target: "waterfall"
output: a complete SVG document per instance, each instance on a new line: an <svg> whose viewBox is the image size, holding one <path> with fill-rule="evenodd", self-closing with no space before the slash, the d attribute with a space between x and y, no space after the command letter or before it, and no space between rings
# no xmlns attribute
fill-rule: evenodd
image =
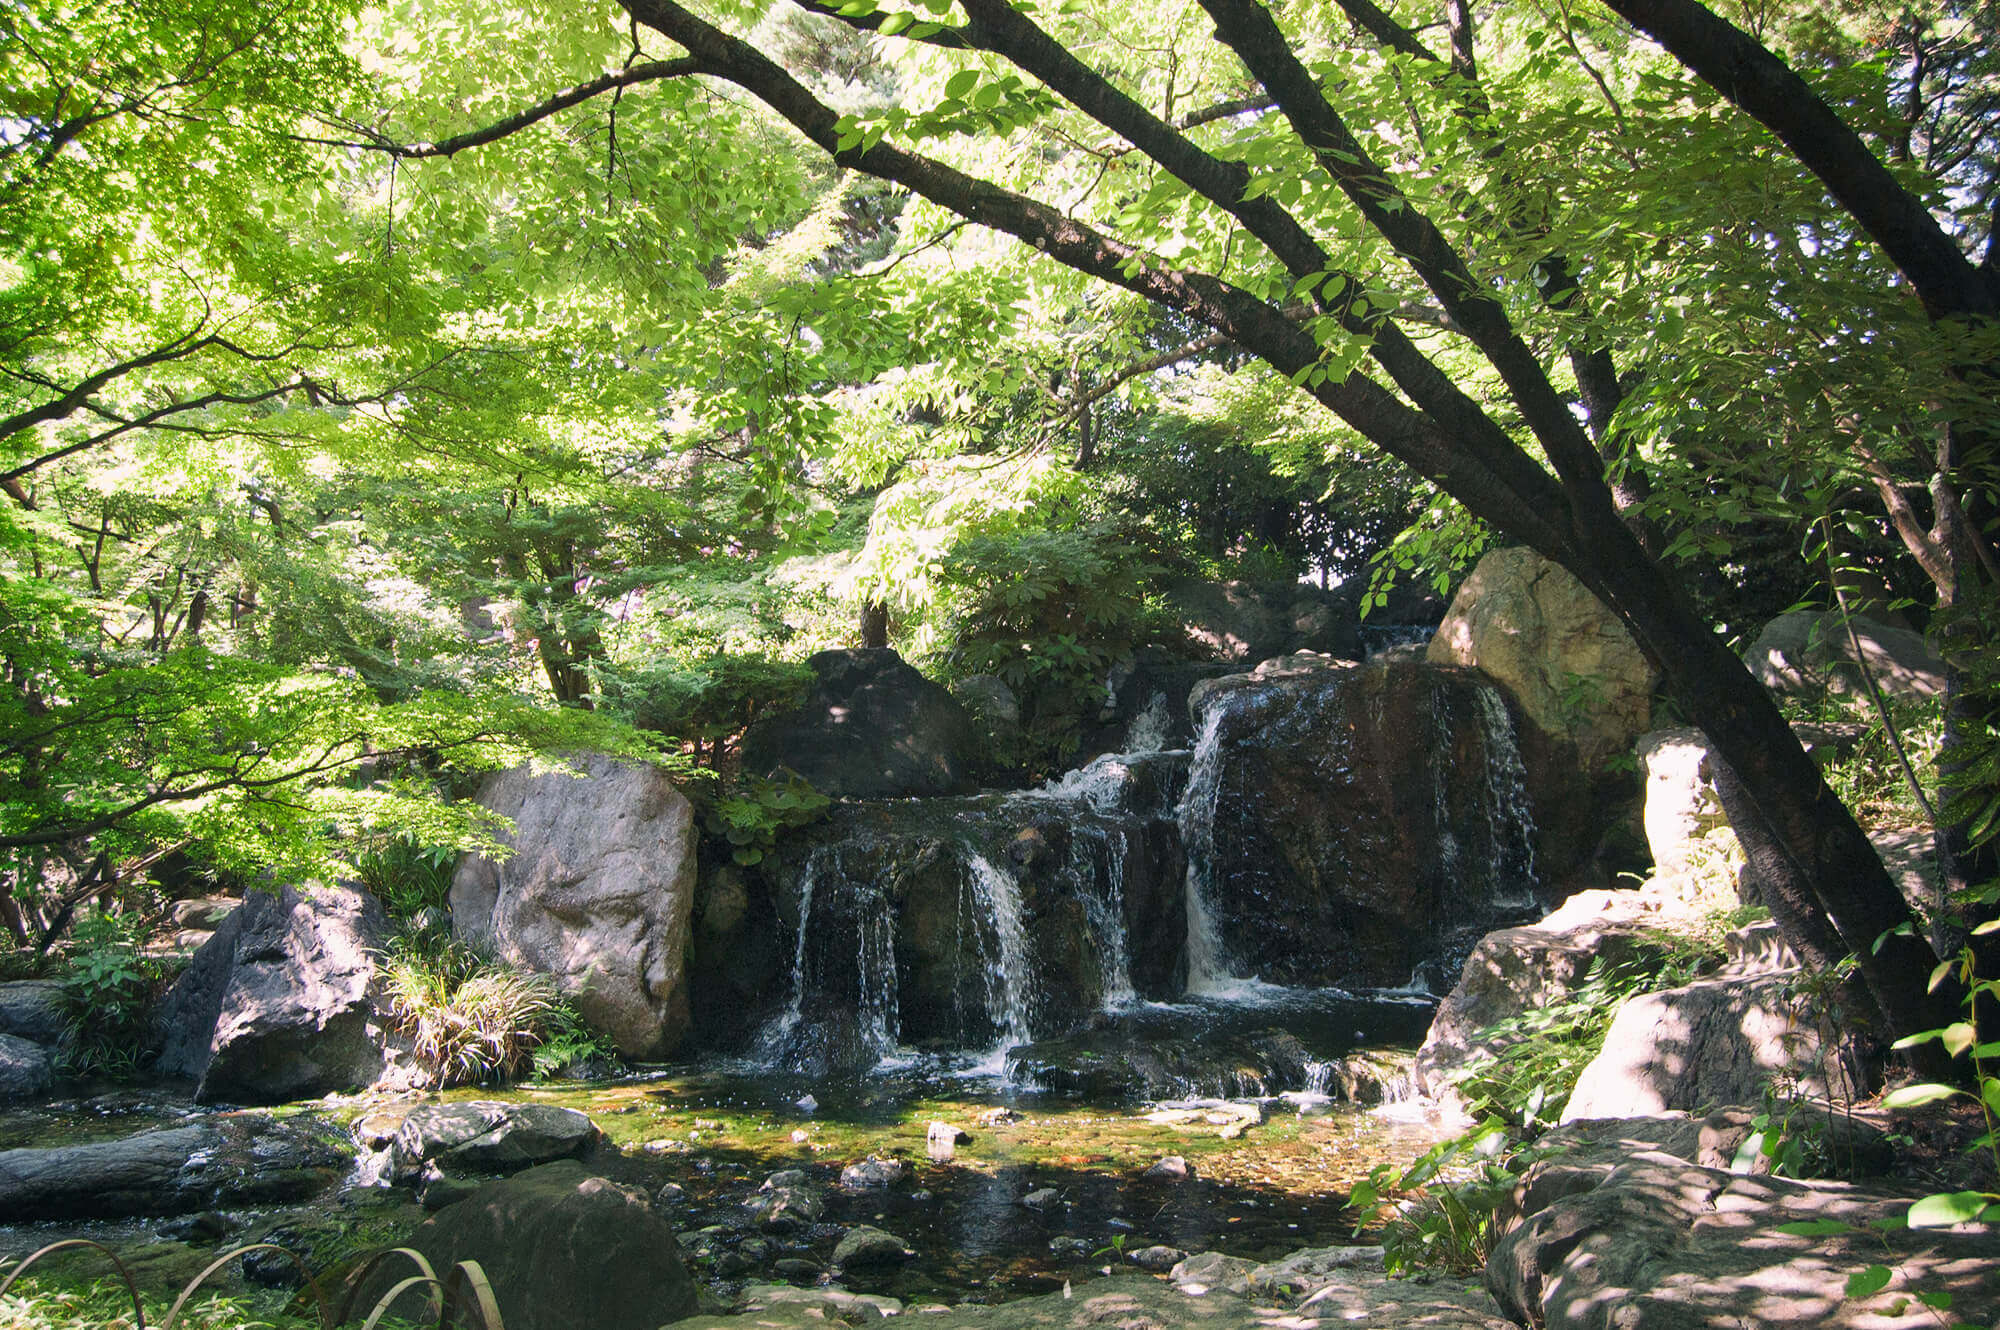
<svg viewBox="0 0 2000 1330"><path fill-rule="evenodd" d="M972 891L974 903L992 924L997 943L994 955L986 958L985 983L988 1013L1000 1028L1000 1041L992 1056L1003 1059L1008 1046L1031 1042L1032 983L1028 946L1018 885L1013 877L976 852L970 852L965 862L966 880Z"/></svg>
<svg viewBox="0 0 2000 1330"><path fill-rule="evenodd" d="M1129 754L1150 753L1165 750L1171 732L1172 722L1167 696L1161 692L1153 692L1146 706L1132 722L1126 736L1125 749Z"/></svg>
<svg viewBox="0 0 2000 1330"><path fill-rule="evenodd" d="M825 860L831 857L831 851L823 847L812 851L802 867L798 926L794 949L790 1000L786 1009L771 1021L759 1035L757 1041L760 1057L768 1061L782 1061L802 1017L807 985L806 953L814 891Z"/></svg>
<svg viewBox="0 0 2000 1330"><path fill-rule="evenodd" d="M1223 773L1220 734L1225 708L1219 701L1208 708L1193 753L1187 786L1177 813L1187 864L1185 899L1189 993L1200 994L1226 989L1235 980L1206 898L1213 884L1214 824Z"/></svg>
<svg viewBox="0 0 2000 1330"><path fill-rule="evenodd" d="M1486 816L1496 857L1493 904L1502 908L1525 909L1535 906L1534 889L1538 882L1534 850L1534 826L1527 785L1527 773L1516 739L1515 726L1503 700L1495 688L1481 683L1474 692L1480 717L1486 763ZM1518 890L1518 896L1507 894L1510 886Z"/></svg>

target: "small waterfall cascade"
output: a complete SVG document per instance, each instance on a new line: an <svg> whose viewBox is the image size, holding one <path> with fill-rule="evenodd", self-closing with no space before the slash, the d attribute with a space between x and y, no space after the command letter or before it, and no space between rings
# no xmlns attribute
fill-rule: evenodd
<svg viewBox="0 0 2000 1330"><path fill-rule="evenodd" d="M1427 643L1436 634L1436 627L1429 625L1394 624L1379 624L1361 623L1357 629L1364 659L1371 658L1395 647Z"/></svg>
<svg viewBox="0 0 2000 1330"><path fill-rule="evenodd" d="M1220 735L1225 708L1215 704L1207 710L1192 753L1186 789L1177 810L1177 820L1187 861L1187 875L1184 895L1186 919L1187 991L1196 995L1226 990L1239 979L1229 965L1209 901L1209 893L1213 890L1215 814L1223 777Z"/></svg>
<svg viewBox="0 0 2000 1330"><path fill-rule="evenodd" d="M1508 909L1532 909L1536 904L1533 888L1538 884L1534 844L1535 831L1526 768L1519 749L1514 722L1499 692L1490 685L1480 684L1474 694L1486 757L1486 813L1491 844L1500 852L1501 862L1495 865L1496 905ZM1515 894L1503 894L1511 884Z"/></svg>
<svg viewBox="0 0 2000 1330"><path fill-rule="evenodd" d="M832 1060L869 1066L893 1054L900 1043L900 1003L894 918L878 892L860 889L837 844L812 850L799 871L798 917L788 1004L759 1034L756 1045L761 1060L792 1069L815 1070Z"/></svg>
<svg viewBox="0 0 2000 1330"><path fill-rule="evenodd" d="M1167 697L1163 692L1153 692L1145 706L1132 722L1125 738L1125 751L1132 754L1151 753L1166 750L1172 727L1172 720Z"/></svg>
<svg viewBox="0 0 2000 1330"><path fill-rule="evenodd" d="M969 922L968 931L979 937L983 931L978 925L990 923L996 944L984 967L986 1011L1000 1029L1000 1041L992 1056L1003 1061L1007 1047L1031 1041L1032 983L1029 951L1019 890L1015 879L976 851L964 860L964 877L980 918Z"/></svg>

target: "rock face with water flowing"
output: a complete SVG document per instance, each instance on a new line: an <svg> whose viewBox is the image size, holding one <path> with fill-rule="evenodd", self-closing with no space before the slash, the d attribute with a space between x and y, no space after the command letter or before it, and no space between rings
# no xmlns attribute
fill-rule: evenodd
<svg viewBox="0 0 2000 1330"><path fill-rule="evenodd" d="M512 856L501 862L474 855L461 862L451 888L453 933L511 963L554 977L590 1025L610 1036L622 1054L638 1058L662 1058L678 1046L689 1025L684 968L695 887L695 832L692 806L661 769L595 756L574 759L582 778L518 768L488 778L479 802L513 821Z"/></svg>
<svg viewBox="0 0 2000 1330"><path fill-rule="evenodd" d="M964 708L944 688L926 679L889 647L825 651L808 658L816 680L808 699L798 710L756 722L744 735L741 748L744 771L767 777L793 772L830 797L895 798L969 792L977 757L975 728Z"/></svg>
<svg viewBox="0 0 2000 1330"><path fill-rule="evenodd" d="M1536 879L1532 805L1507 708L1493 689L1469 673L1394 660L1356 667L1304 662L1282 671L1218 681L1197 695L1205 720L1180 818L1199 901L1223 955L1192 959L1196 973L1252 974L1271 983L1395 987L1439 957L1465 954L1484 927L1533 910Z"/></svg>
<svg viewBox="0 0 2000 1330"><path fill-rule="evenodd" d="M296 1201L318 1194L338 1181L351 1159L336 1128L277 1121L261 1113L214 1116L197 1123L145 1132L123 1139L41 1149L0 1151L0 1212L11 1222L165 1214Z"/></svg>
<svg viewBox="0 0 2000 1330"><path fill-rule="evenodd" d="M767 908L781 943L771 987L723 989L715 1004L762 1011L758 1051L775 1063L814 1074L869 1067L900 1045L990 1051L1077 1025L1110 1001L1176 995L1181 987L1184 870L1171 810L1180 768L1171 761L1141 760L1129 765L1106 759L1069 783L1040 791L957 799L847 805L758 865L765 906L752 901L746 919Z"/></svg>
<svg viewBox="0 0 2000 1330"><path fill-rule="evenodd" d="M442 1278L456 1262L476 1261L487 1275L508 1330L650 1330L688 1316L697 1309L698 1293L684 1266L674 1232L639 1191L587 1173L580 1164L565 1161L538 1166L507 1180L491 1183L434 1216L407 1243L424 1254ZM415 1272L404 1263L379 1266L361 1290L356 1307L365 1311L397 1281ZM413 1314L423 1294L411 1293L398 1305L402 1315Z"/></svg>
<svg viewBox="0 0 2000 1330"><path fill-rule="evenodd" d="M380 906L366 893L346 886L300 891L289 886L277 891L252 891L200 949L162 1004L160 1072L195 1079L198 1102L277 1103L366 1086L380 1074L384 1064L383 1039L371 990L377 973L375 957L388 935Z"/></svg>

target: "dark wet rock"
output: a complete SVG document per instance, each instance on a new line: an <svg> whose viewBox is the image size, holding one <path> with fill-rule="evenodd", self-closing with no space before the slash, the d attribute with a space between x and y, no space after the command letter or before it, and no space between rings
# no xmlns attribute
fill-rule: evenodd
<svg viewBox="0 0 2000 1330"><path fill-rule="evenodd" d="M1985 1326L2000 1316L2000 1264L1992 1261L1992 1232L1977 1225L1918 1231L1886 1223L1903 1218L1915 1194L1853 1184L1754 1177L1699 1166L1663 1152L1640 1150L1601 1175L1566 1186L1539 1185L1531 1171L1521 1215L1498 1239L1487 1265L1486 1284L1510 1316L1555 1330L1698 1330L1703 1327L1794 1326L1839 1330L1884 1324L1896 1303L1910 1304L1916 1292L1950 1295L1951 1321ZM1848 1276L1878 1263L1891 1271L1891 1282L1878 1296L1849 1298L1844 1290ZM1779 1231L1788 1224L1827 1221L1845 1229L1800 1237Z"/></svg>
<svg viewBox="0 0 2000 1330"><path fill-rule="evenodd" d="M424 1210L434 1212L468 1198L477 1191L482 1184L477 1181L455 1177L439 1172L428 1173L420 1180L418 1192L419 1202Z"/></svg>
<svg viewBox="0 0 2000 1330"><path fill-rule="evenodd" d="M1095 1246L1090 1240L1072 1235L1059 1235L1050 1239L1048 1249L1057 1260L1073 1260L1086 1259L1092 1256Z"/></svg>
<svg viewBox="0 0 2000 1330"><path fill-rule="evenodd" d="M1192 1180L1196 1175L1196 1170L1183 1156L1169 1154L1145 1169L1143 1176L1150 1179L1177 1182Z"/></svg>
<svg viewBox="0 0 2000 1330"><path fill-rule="evenodd" d="M163 1240L213 1246L236 1230L236 1224L220 1212L208 1210L167 1221L159 1225L156 1231Z"/></svg>
<svg viewBox="0 0 2000 1330"><path fill-rule="evenodd" d="M448 1173L511 1173L539 1164L580 1155L597 1142L600 1133L587 1116L575 1110L545 1104L467 1101L449 1104L424 1105L409 1111L396 1131L393 1143L397 1176L412 1176L429 1163Z"/></svg>
<svg viewBox="0 0 2000 1330"><path fill-rule="evenodd" d="M810 1174L804 1169L786 1169L770 1173L761 1186L759 1190L768 1191L781 1189L807 1187L810 1183Z"/></svg>
<svg viewBox="0 0 2000 1330"><path fill-rule="evenodd" d="M759 1192L743 1203L752 1223L767 1232L788 1233L818 1222L825 1213L825 1202L820 1192L815 1188L785 1186Z"/></svg>
<svg viewBox="0 0 2000 1330"><path fill-rule="evenodd" d="M1627 1117L1757 1099L1776 1078L1806 1096L1852 1101L1861 1091L1834 1050L1833 1031L1812 1010L1800 984L1801 971L1771 975L1729 976L1633 997L1620 1006L1599 1054L1584 1068L1563 1112L1563 1119Z"/></svg>
<svg viewBox="0 0 2000 1330"><path fill-rule="evenodd" d="M1043 1188L1030 1191L1021 1198L1021 1204L1026 1208L1040 1212L1047 1212L1061 1209L1064 1203L1060 1192L1053 1188Z"/></svg>
<svg viewBox="0 0 2000 1330"><path fill-rule="evenodd" d="M839 1180L841 1188L852 1190L864 1190L888 1188L902 1181L906 1173L906 1167L900 1159L883 1159L871 1156L865 1160L847 1166L842 1169Z"/></svg>
<svg viewBox="0 0 2000 1330"><path fill-rule="evenodd" d="M773 1265L774 1272L785 1278L812 1282L824 1273L824 1268L815 1261L799 1257L790 1257L777 1260Z"/></svg>
<svg viewBox="0 0 2000 1330"><path fill-rule="evenodd" d="M1155 1244L1128 1253L1128 1260L1142 1269L1155 1273L1165 1273L1171 1270L1186 1258L1188 1253L1178 1248Z"/></svg>
<svg viewBox="0 0 2000 1330"><path fill-rule="evenodd" d="M878 1228L864 1225L849 1230L840 1240L833 1251L833 1264L844 1269L871 1269L900 1265L916 1254L901 1238Z"/></svg>
<svg viewBox="0 0 2000 1330"><path fill-rule="evenodd" d="M512 963L552 976L591 1027L606 1034L626 1057L660 1059L677 1048L689 1026L689 1005L684 959L689 946L696 879L695 830L692 806L659 767L595 756L571 759L581 777L517 768L490 776L480 791L479 802L513 821L513 830L500 838L516 852L502 861L469 855L459 866L450 891L454 934Z"/></svg>
<svg viewBox="0 0 2000 1330"><path fill-rule="evenodd" d="M1167 591L1167 602L1181 617L1189 639L1221 660L1253 662L1295 652L1312 651L1353 659L1362 656L1355 605L1349 598L1298 582L1186 582Z"/></svg>
<svg viewBox="0 0 2000 1330"><path fill-rule="evenodd" d="M375 956L386 940L386 920L372 896L347 886L301 891L288 886L276 892L252 891L200 950L169 992L158 1018L163 1043L157 1067L164 1074L195 1079L198 1103L280 1103L368 1085L384 1066L383 1037L370 990L377 972Z"/></svg>
<svg viewBox="0 0 2000 1330"><path fill-rule="evenodd" d="M655 1193L654 1202L657 1207L670 1210L686 1203L688 1198L687 1190L680 1183L668 1182Z"/></svg>
<svg viewBox="0 0 2000 1330"><path fill-rule="evenodd" d="M1499 692L1470 672L1395 661L1357 665L1268 661L1258 672L1216 681L1197 693L1205 724L1182 817L1207 909L1224 951L1227 971L1285 984L1398 987L1425 965L1463 956L1485 930L1537 911L1537 832L1544 807L1522 761L1512 716Z"/></svg>
<svg viewBox="0 0 2000 1330"><path fill-rule="evenodd" d="M54 1063L48 1049L41 1045L10 1034L0 1034L0 1102L27 1100L43 1095L54 1082Z"/></svg>
<svg viewBox="0 0 2000 1330"><path fill-rule="evenodd" d="M293 1121L279 1122L259 1113L211 1117L194 1124L140 1133L123 1139L41 1149L0 1151L0 1213L15 1221L155 1215L301 1200L321 1193L341 1178L352 1158L334 1128Z"/></svg>
<svg viewBox="0 0 2000 1330"><path fill-rule="evenodd" d="M743 735L743 770L763 777L793 772L830 797L889 798L959 793L969 789L977 750L974 727L964 708L945 689L926 679L889 647L825 651L808 658L816 680L807 701L796 711L758 721Z"/></svg>
<svg viewBox="0 0 2000 1330"><path fill-rule="evenodd" d="M1187 698L1197 684L1241 668L1240 662L1188 661L1159 648L1148 647L1112 667L1106 679L1106 701L1096 717L1084 726L1074 760L1078 766L1103 754L1131 755L1157 749L1184 749L1192 745L1195 729Z"/></svg>
<svg viewBox="0 0 2000 1330"><path fill-rule="evenodd" d="M573 1160L535 1166L509 1179L492 1182L426 1221L408 1241L442 1273L460 1261L477 1261L491 1282L509 1330L650 1330L698 1311L696 1287L687 1273L672 1229L654 1213L641 1192L590 1174ZM409 1272L392 1258L372 1273L356 1305L366 1308ZM398 1308L406 1315L416 1311L419 1296L406 1295Z"/></svg>
<svg viewBox="0 0 2000 1330"><path fill-rule="evenodd" d="M54 1045L64 1037L69 1025L61 982L53 980L20 980L0 984L0 1035L14 1036L37 1044Z"/></svg>

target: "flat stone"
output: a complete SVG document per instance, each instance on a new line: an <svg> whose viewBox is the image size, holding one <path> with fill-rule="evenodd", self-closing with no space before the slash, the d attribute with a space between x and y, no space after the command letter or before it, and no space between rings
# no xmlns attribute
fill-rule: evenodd
<svg viewBox="0 0 2000 1330"><path fill-rule="evenodd" d="M393 1138L397 1176L407 1176L432 1161L449 1173L508 1173L582 1153L598 1140L598 1130L584 1113L547 1104L467 1101L452 1104L424 1105L408 1113Z"/></svg>
<svg viewBox="0 0 2000 1330"><path fill-rule="evenodd" d="M322 1192L339 1180L351 1162L350 1153L338 1144L336 1129L312 1130L305 1124L277 1121L263 1114L218 1115L195 1124L146 1132L122 1139L40 1149L0 1151L0 1212L12 1222L167 1214L304 1200Z"/></svg>
<svg viewBox="0 0 2000 1330"><path fill-rule="evenodd" d="M833 1253L833 1264L846 1269L864 1269L898 1265L916 1254L901 1238L878 1228L864 1225L850 1230L842 1236Z"/></svg>

